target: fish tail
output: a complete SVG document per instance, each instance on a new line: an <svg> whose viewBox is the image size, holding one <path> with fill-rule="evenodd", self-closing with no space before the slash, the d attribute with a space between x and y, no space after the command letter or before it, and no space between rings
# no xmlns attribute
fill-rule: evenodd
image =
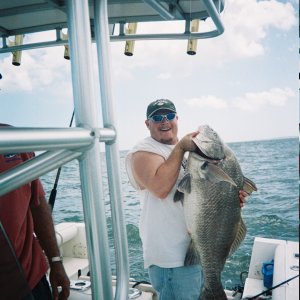
<svg viewBox="0 0 300 300"><path fill-rule="evenodd" d="M191 265L200 264L200 259L194 243L192 239L191 242L188 248L185 259L184 264L186 266Z"/></svg>
<svg viewBox="0 0 300 300"><path fill-rule="evenodd" d="M204 300L228 300L228 299L225 292L224 292L223 288L218 288L210 289L204 286L203 290L202 291L199 299Z"/></svg>

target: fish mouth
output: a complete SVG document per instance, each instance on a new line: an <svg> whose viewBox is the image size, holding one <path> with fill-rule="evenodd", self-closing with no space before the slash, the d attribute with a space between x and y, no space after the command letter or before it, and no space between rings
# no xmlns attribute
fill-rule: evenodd
<svg viewBox="0 0 300 300"><path fill-rule="evenodd" d="M197 147L195 151L196 152L202 157L207 159L216 160L220 161L221 160L225 158L224 149L222 143L217 143L211 140L205 139L207 140L199 140L196 135L196 137L192 138L193 142L195 143ZM211 154L213 155L208 155Z"/></svg>
<svg viewBox="0 0 300 300"><path fill-rule="evenodd" d="M220 158L218 158L210 157L203 153L199 147L197 145L196 151L195 149L195 153L204 158L209 160L216 161L220 161L224 159L226 157Z"/></svg>

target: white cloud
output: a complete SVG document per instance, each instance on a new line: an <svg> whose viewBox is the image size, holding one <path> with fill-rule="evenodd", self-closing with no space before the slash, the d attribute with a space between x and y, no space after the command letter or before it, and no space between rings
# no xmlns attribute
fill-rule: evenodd
<svg viewBox="0 0 300 300"><path fill-rule="evenodd" d="M296 95L291 89L287 88L283 89L279 88L273 88L268 91L266 91L255 93L246 93L244 96L236 98L233 104L233 106L241 110L246 111L257 111L262 108L266 106L274 106L281 107L285 105L290 98L294 98Z"/></svg>
<svg viewBox="0 0 300 300"><path fill-rule="evenodd" d="M189 107L194 108L207 108L220 109L224 109L228 107L228 106L227 102L223 99L210 95L202 97L198 98L194 98L186 99L184 101Z"/></svg>
<svg viewBox="0 0 300 300"><path fill-rule="evenodd" d="M162 80L166 80L171 78L171 73L167 72L166 73L162 73L158 74L157 78Z"/></svg>
<svg viewBox="0 0 300 300"><path fill-rule="evenodd" d="M59 89L61 81L70 80L69 69L70 62L64 59L63 58L63 47L56 47L54 48L26 51L22 51L21 66L16 67L11 64L12 59L10 54L0 61L0 66L3 77L1 84L2 90L26 91L28 92L42 90L48 86L55 86Z"/></svg>
<svg viewBox="0 0 300 300"><path fill-rule="evenodd" d="M226 3L225 10L221 16L225 27L225 31L221 37L214 40L209 41L208 50L217 53L218 59L220 63L237 59L259 56L265 54L264 45L264 40L266 37L269 29L274 28L281 31L287 31L296 26L298 22L296 16L296 12L290 3L284 3L273 0L264 1L250 0L228 0ZM212 48L214 44L214 51Z"/></svg>
<svg viewBox="0 0 300 300"><path fill-rule="evenodd" d="M282 107L286 105L289 99L296 97L295 92L289 88L273 88L267 91L257 92L249 92L242 96L238 96L231 102L228 100L216 97L211 95L205 96L198 98L193 98L185 99L184 101L189 107L198 109L199 108L204 109L202 108L218 109L216 110L226 109L232 107L243 111L254 112L266 107Z"/></svg>

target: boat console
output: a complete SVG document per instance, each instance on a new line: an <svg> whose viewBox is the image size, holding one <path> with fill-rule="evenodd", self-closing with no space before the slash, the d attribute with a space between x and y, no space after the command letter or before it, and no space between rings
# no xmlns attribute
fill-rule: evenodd
<svg viewBox="0 0 300 300"><path fill-rule="evenodd" d="M251 258L249 269L248 277L246 280L243 295L243 299L249 299L269 289L264 285L262 270L263 263L274 260L273 279L272 285L273 289L268 293L272 295L272 300L291 300L298 299L299 295L299 277L294 277L299 275L299 242L274 239L271 239L256 237L254 241Z"/></svg>

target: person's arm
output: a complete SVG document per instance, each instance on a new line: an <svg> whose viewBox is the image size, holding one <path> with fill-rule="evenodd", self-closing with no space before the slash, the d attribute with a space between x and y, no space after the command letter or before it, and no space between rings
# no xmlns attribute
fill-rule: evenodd
<svg viewBox="0 0 300 300"><path fill-rule="evenodd" d="M141 189L147 189L156 196L161 199L166 198L176 182L180 169L184 154L187 151L194 151L196 147L195 143L192 141L192 137L198 133L194 133L188 134L177 143L167 160L157 154L141 151L137 152L132 155L132 162L133 174L137 183L138 183Z"/></svg>
<svg viewBox="0 0 300 300"><path fill-rule="evenodd" d="M31 205L31 210L34 223L34 227L35 233L48 259L50 266L50 283L52 288L53 298L55 300L64 300L68 298L70 293L70 282L68 277L63 266L62 262L51 262L51 257L59 257L60 254L56 239L54 227L50 210L49 206L46 201L44 197L40 199L40 205L37 206ZM62 287L61 293L58 293L58 286Z"/></svg>

